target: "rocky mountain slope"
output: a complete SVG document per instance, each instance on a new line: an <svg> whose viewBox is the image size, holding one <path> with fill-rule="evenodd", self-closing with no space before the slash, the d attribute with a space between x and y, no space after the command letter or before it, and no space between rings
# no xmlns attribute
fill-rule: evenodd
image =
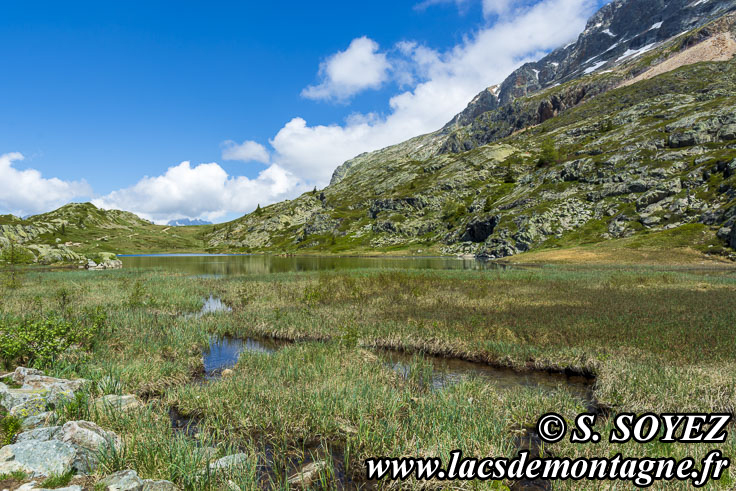
<svg viewBox="0 0 736 491"><path fill-rule="evenodd" d="M203 244L198 237L203 231L201 227L171 228L152 224L132 213L116 210L100 210L90 203L71 203L51 212L22 219L11 215L0 216L0 250L8 248L11 243L18 248L24 262L35 262L43 264L69 263L88 264L89 260L102 264L113 259L116 253L152 251L167 252L173 250L202 250Z"/></svg>
<svg viewBox="0 0 736 491"><path fill-rule="evenodd" d="M736 2L719 0L616 0L595 14L575 43L556 50L539 61L522 66L499 86L486 89L444 128L391 147L359 156L338 167L328 188L258 210L229 224L219 226L206 237L209 248L254 251L338 251L401 250L503 257L536 248L557 247L634 236L640 245L663 243L689 245L707 252L727 254L736 244L736 84Z"/></svg>

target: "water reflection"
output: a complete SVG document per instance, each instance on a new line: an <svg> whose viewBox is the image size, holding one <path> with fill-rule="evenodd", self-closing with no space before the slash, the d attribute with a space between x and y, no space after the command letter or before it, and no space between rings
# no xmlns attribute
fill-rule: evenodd
<svg viewBox="0 0 736 491"><path fill-rule="evenodd" d="M357 269L422 269L445 270L483 270L504 268L504 266L494 262L476 259L444 257L362 257L316 256L295 256L287 257L267 255L151 255L129 256L120 255L124 268L159 268L187 273L206 278L247 274L263 274L308 271L327 271Z"/></svg>

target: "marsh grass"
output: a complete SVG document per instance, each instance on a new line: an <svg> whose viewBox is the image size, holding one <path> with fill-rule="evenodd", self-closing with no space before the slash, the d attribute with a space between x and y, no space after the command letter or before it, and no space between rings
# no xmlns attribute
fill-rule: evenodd
<svg viewBox="0 0 736 491"><path fill-rule="evenodd" d="M587 405L563 386L551 392L527 386L505 391L478 377L467 377L436 391L432 386L432 366L420 353L449 356L523 370L567 371L596 377L594 398L612 411L735 411L736 399L736 276L727 272L684 270L558 267L484 272L422 271L355 271L258 275L218 279L195 279L160 271L28 273L23 287L8 292L3 301L3 315L59 314L73 321L91 308L105 312L105 324L84 347L63 351L47 369L52 375L89 378L93 383L78 398L57 409L58 420L89 419L119 434L126 444L120 453L110 449L101 457L102 473L134 467L143 478L168 479L187 489L224 489L232 483L244 489L267 486L283 490L302 464L319 459L327 462L313 485L327 488L360 485L364 459L373 456L446 456L457 447L467 456L513 456L521 431L552 410L572 421ZM212 383L191 383L202 378L202 352L214 334L311 341L287 345L273 354L243 352L231 376ZM544 449L558 456L642 455L703 457L708 446L671 444L577 445L562 442ZM146 405L127 414L94 405L96 396L136 392ZM388 346L415 353L404 377L370 349ZM208 473L206 464L214 458L243 452L249 461L230 473ZM198 421L194 435L173 431L168 413L170 407ZM196 316L209 294L220 298L233 309L232 313ZM728 442L720 447L732 460L736 455L733 427ZM470 488L498 488L502 483L459 483ZM734 485L730 474L713 488ZM600 430L607 431L611 421L599 421ZM574 483L559 483L559 489L575 488ZM666 483L657 485L684 489L685 485ZM378 487L397 486L402 483L378 483ZM614 483L608 489L629 489Z"/></svg>

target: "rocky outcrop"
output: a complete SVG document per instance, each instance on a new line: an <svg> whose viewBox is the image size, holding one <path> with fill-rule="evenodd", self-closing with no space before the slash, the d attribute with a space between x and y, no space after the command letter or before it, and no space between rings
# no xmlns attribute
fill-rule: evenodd
<svg viewBox="0 0 736 491"><path fill-rule="evenodd" d="M0 383L0 405L12 415L24 419L38 417L47 411L47 407L60 404L65 400L73 398L75 392L81 389L88 381L83 379L69 380L45 376L41 371L29 368L19 367L10 375L6 376L15 384L20 385L20 388L9 388L5 383Z"/></svg>
<svg viewBox="0 0 736 491"><path fill-rule="evenodd" d="M500 218L499 216L494 216L487 218L480 218L472 220L469 222L463 234L460 238L460 241L469 242L484 242L493 232L496 226L498 225Z"/></svg>
<svg viewBox="0 0 736 491"><path fill-rule="evenodd" d="M79 474L89 474L97 468L97 454L107 446L113 447L119 451L122 447L122 442L116 434L104 430L94 423L86 421L70 421L61 426L43 427L20 433L16 438L16 443L2 447L0 451L0 474L23 472L32 477L38 477L64 474L70 469Z"/></svg>

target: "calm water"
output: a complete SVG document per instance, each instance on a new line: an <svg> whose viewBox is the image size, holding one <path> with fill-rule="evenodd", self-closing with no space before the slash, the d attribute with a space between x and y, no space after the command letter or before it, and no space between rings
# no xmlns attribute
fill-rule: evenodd
<svg viewBox="0 0 736 491"><path fill-rule="evenodd" d="M497 263L473 259L460 259L452 257L348 257L326 256L299 256L285 257L265 255L142 255L130 256L120 255L124 268L160 268L204 276L218 276L309 271L358 269L424 269L447 270L483 270L504 267Z"/></svg>

